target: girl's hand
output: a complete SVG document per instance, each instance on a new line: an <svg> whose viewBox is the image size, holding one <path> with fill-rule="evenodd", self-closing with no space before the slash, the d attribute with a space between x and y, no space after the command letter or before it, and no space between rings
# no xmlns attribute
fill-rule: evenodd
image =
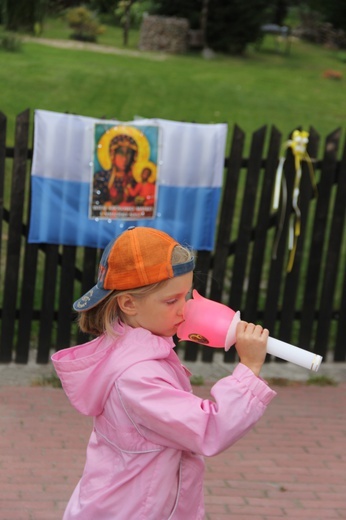
<svg viewBox="0 0 346 520"><path fill-rule="evenodd" d="M237 326L236 333L236 342L235 347L240 358L240 362L252 370L256 376L259 376L261 368L265 360L266 354L266 347L269 334L268 329L263 329L263 327L252 323L248 323L244 321L240 321Z"/></svg>

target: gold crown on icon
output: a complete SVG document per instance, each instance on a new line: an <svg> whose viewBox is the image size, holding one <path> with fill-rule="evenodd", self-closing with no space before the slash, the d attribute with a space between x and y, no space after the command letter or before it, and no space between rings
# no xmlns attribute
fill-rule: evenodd
<svg viewBox="0 0 346 520"><path fill-rule="evenodd" d="M111 140L109 145L109 149L115 149L124 146L131 149L135 151L138 151L138 146L136 142L131 136L125 134L121 134L116 136Z"/></svg>

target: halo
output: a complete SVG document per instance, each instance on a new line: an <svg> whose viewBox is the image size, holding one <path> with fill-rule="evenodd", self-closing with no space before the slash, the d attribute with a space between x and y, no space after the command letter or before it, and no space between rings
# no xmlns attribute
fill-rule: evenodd
<svg viewBox="0 0 346 520"><path fill-rule="evenodd" d="M111 167L111 160L109 154L109 145L111 140L118 135L127 135L133 138L136 142L138 146L137 158L136 161L143 162L148 161L150 154L150 145L146 136L136 127L128 125L117 125L106 130L97 143L97 158L103 170L109 170Z"/></svg>
<svg viewBox="0 0 346 520"><path fill-rule="evenodd" d="M148 168L152 171L149 182L152 183L156 182L157 176L157 165L151 161L145 161L137 160L134 165L132 171L134 179L139 183L143 182L142 181L141 174L144 168Z"/></svg>

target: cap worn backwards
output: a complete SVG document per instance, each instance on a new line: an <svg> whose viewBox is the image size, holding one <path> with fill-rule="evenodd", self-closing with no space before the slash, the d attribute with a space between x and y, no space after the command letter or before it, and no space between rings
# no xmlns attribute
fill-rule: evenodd
<svg viewBox="0 0 346 520"><path fill-rule="evenodd" d="M103 300L114 290L122 291L149 285L193 271L194 265L194 258L180 264L172 265L172 251L179 243L163 231L144 227L131 227L109 243L104 250L99 267L97 284L73 304L74 310L78 312L89 310Z"/></svg>

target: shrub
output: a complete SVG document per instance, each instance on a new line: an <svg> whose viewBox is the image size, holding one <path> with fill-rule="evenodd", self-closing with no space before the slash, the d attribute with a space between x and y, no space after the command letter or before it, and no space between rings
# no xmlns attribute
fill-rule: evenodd
<svg viewBox="0 0 346 520"><path fill-rule="evenodd" d="M2 35L0 40L1 48L9 52L17 52L21 50L22 41L21 40L15 33L8 32Z"/></svg>
<svg viewBox="0 0 346 520"><path fill-rule="evenodd" d="M84 41L94 42L97 40L97 36L103 33L105 29L97 20L93 12L85 7L81 6L75 8L69 9L66 14L66 19L69 25L74 31L70 37L77 40Z"/></svg>

